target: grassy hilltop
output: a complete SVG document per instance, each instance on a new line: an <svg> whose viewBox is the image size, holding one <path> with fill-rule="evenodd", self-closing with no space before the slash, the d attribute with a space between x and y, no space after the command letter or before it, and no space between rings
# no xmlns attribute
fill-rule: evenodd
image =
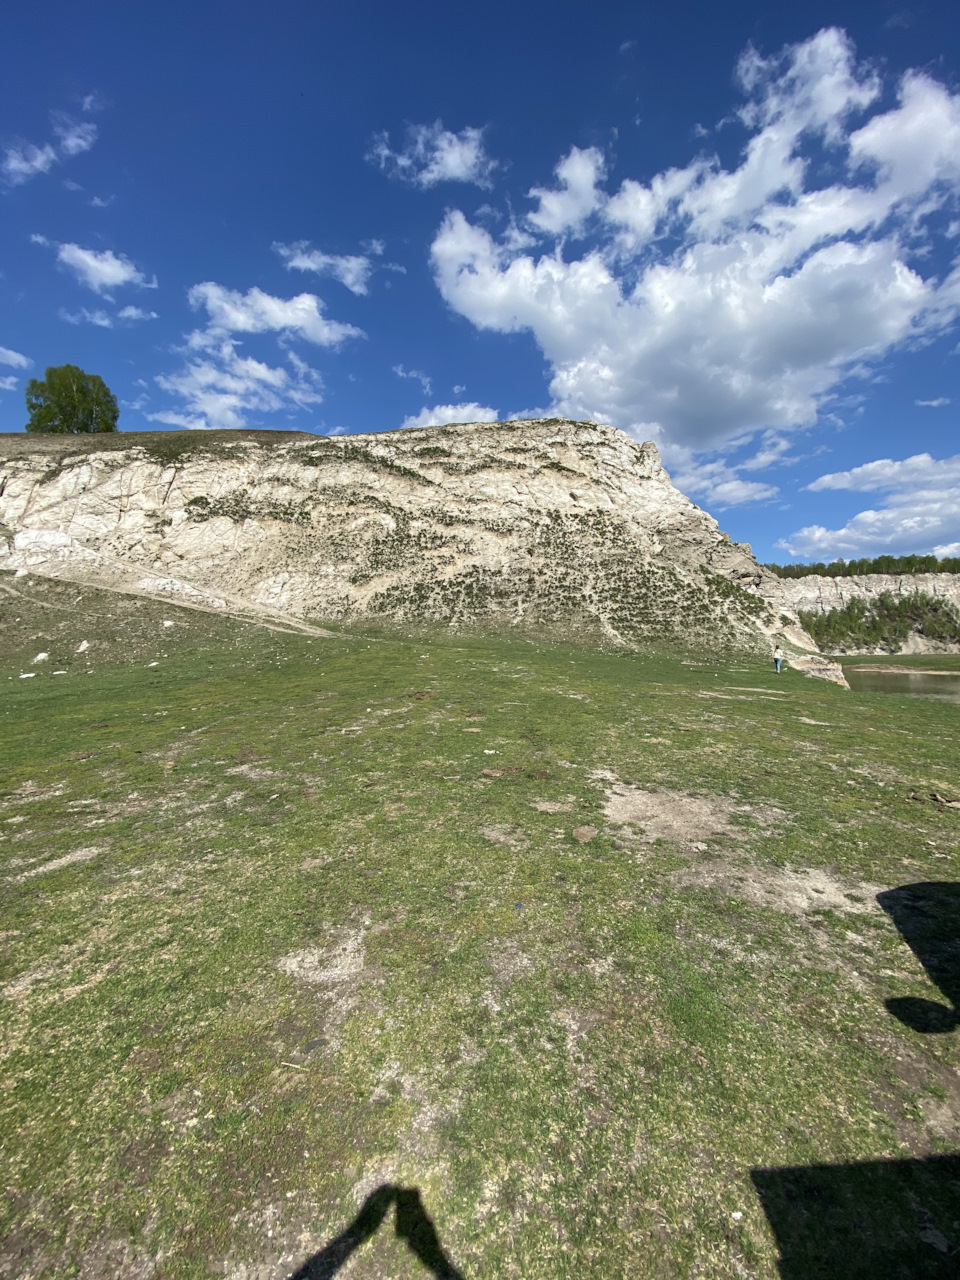
<svg viewBox="0 0 960 1280"><path fill-rule="evenodd" d="M748 656L626 654L509 637L352 627L310 638L79 586L3 575L1 600L0 993L0 1276L279 1279L307 1263L371 1201L355 1231L301 1274L330 1277L355 1243L344 1276L662 1277L947 1275L960 1242L958 1038L943 996L955 998L958 857L960 749L954 705L848 692ZM896 893L921 881L945 888Z"/></svg>

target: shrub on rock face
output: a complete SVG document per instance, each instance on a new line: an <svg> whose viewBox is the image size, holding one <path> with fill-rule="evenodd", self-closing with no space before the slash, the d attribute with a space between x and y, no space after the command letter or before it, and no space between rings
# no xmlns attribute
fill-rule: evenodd
<svg viewBox="0 0 960 1280"><path fill-rule="evenodd" d="M40 433L99 433L116 431L119 412L117 400L99 376L88 374L75 365L47 367L44 380L31 379L26 386L26 403L30 416L25 430Z"/></svg>
<svg viewBox="0 0 960 1280"><path fill-rule="evenodd" d="M880 648L897 653L911 632L936 640L957 643L960 639L960 614L948 601L919 592L896 598L889 592L883 592L870 604L856 596L844 607L823 613L799 611L801 623L821 648L829 651L841 648Z"/></svg>

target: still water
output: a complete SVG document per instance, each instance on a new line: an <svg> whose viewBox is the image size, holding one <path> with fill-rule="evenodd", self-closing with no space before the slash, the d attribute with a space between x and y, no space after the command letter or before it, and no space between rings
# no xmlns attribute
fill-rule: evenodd
<svg viewBox="0 0 960 1280"><path fill-rule="evenodd" d="M846 666L842 669L853 691L888 693L903 696L928 698L960 704L960 672L955 673L931 675L920 672L888 671L871 671L853 666Z"/></svg>

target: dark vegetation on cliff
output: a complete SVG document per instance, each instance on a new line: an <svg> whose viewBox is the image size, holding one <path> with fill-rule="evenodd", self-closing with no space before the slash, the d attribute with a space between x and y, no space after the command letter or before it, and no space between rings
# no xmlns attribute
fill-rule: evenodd
<svg viewBox="0 0 960 1280"><path fill-rule="evenodd" d="M896 653L912 632L931 640L960 644L960 614L948 601L922 593L915 593L899 598L885 591L873 603L855 597L845 607L824 613L800 610L799 616L804 627L821 648L829 652L844 648L877 648Z"/></svg>
<svg viewBox="0 0 960 1280"><path fill-rule="evenodd" d="M838 559L826 564L821 562L781 565L769 562L763 566L783 579L795 579L813 575L832 577L849 577L870 574L885 574L889 575L931 573L960 573L960 557L939 559L933 555L912 555L896 557L887 555L877 557L848 560Z"/></svg>

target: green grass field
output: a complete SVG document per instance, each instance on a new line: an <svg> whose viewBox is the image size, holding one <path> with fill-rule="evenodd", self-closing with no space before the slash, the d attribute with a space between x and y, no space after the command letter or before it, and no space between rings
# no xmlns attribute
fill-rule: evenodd
<svg viewBox="0 0 960 1280"><path fill-rule="evenodd" d="M405 1228L399 1200L338 1271L354 1277L684 1277L954 1274L960 1245L960 1052L945 998L956 999L960 808L958 708L950 704L844 691L752 657L603 652L533 640L354 628L311 640L141 600L4 576L22 594L1 599L0 1004L0 1277L281 1280L323 1249L381 1186L416 1189L436 1232ZM301 1275L333 1276L338 1259L329 1251ZM888 892L923 882L921 905Z"/></svg>

